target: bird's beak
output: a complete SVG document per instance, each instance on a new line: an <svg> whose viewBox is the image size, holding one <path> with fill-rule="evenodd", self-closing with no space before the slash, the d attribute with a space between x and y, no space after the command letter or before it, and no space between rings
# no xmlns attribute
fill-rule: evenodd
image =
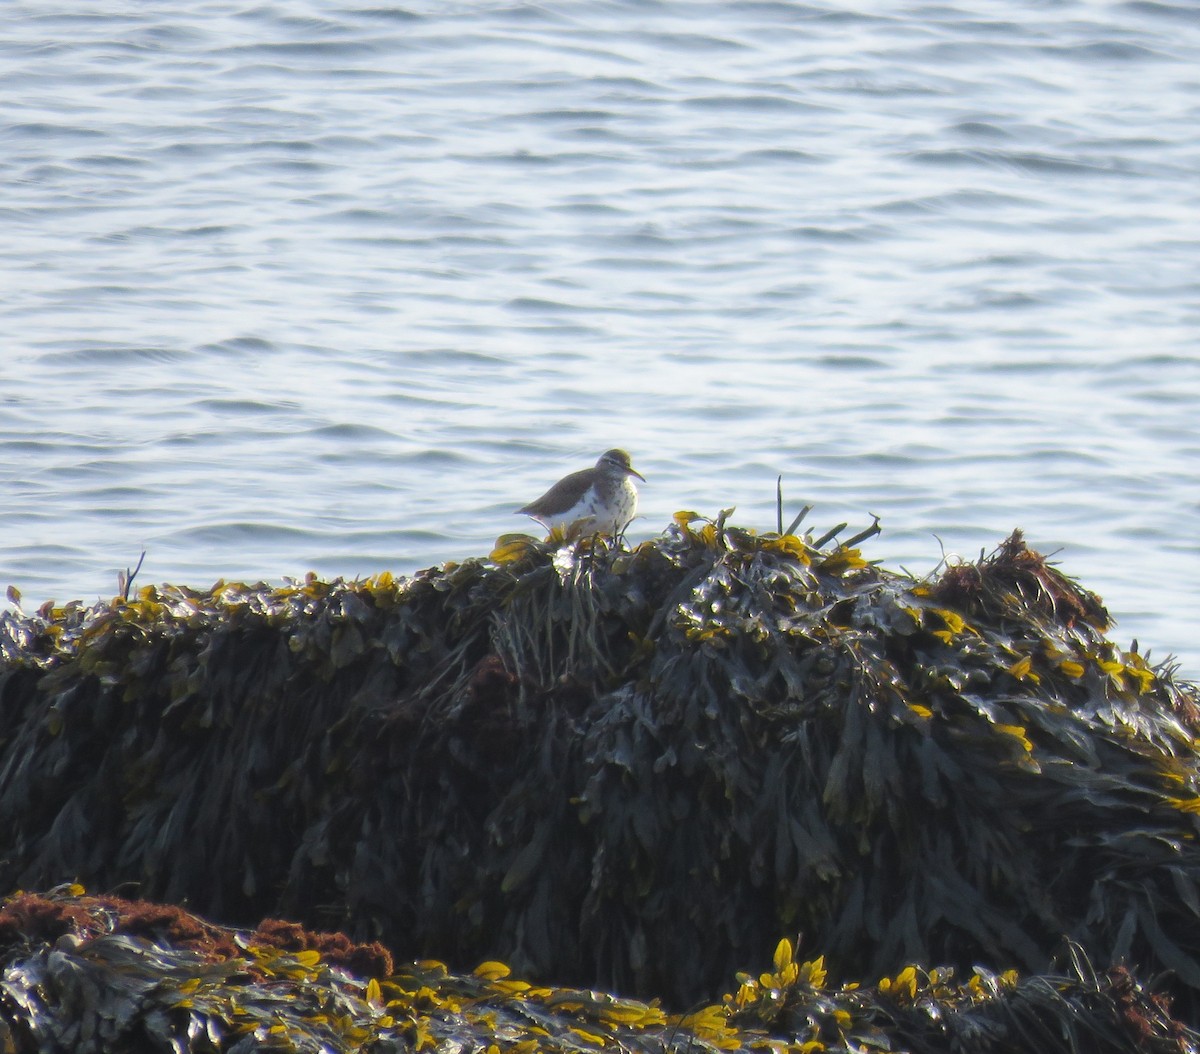
<svg viewBox="0 0 1200 1054"><path fill-rule="evenodd" d="M628 474L635 476L644 482L646 481L644 476L639 472L631 467L627 469Z"/></svg>

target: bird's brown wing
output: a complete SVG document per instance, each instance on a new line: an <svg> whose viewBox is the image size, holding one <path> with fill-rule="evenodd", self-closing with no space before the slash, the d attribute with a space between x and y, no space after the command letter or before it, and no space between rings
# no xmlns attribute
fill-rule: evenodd
<svg viewBox="0 0 1200 1054"><path fill-rule="evenodd" d="M548 490L545 494L517 511L522 514L533 516L554 515L568 509L580 500L590 484L594 470L584 469L573 473L565 477Z"/></svg>

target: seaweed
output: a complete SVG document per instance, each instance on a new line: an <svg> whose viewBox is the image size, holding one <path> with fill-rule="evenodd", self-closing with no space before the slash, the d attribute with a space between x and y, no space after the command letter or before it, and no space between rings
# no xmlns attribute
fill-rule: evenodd
<svg viewBox="0 0 1200 1054"><path fill-rule="evenodd" d="M155 585L92 607L76 603L0 614L0 888L46 888L69 880L179 905L240 927L274 915L384 946L400 959L432 956L458 966L501 960L529 978L688 1006L711 995L785 932L840 977L898 977L907 967L1046 976L1072 947L1098 964L1132 963L1138 976L1160 974L1182 1020L1195 1021L1200 988L1200 879L1197 691L1167 664L1113 644L1102 603L1013 535L991 554L922 579L877 567L857 547L878 525L841 544L825 536L761 533L683 512L660 537L629 549L602 538L504 536L489 557L429 569L414 576L188 588Z"/></svg>
<svg viewBox="0 0 1200 1054"><path fill-rule="evenodd" d="M736 992L681 1013L668 1013L660 1005L592 990L557 987L519 980L503 962L487 961L458 974L432 959L399 965L367 956L360 964L380 967L363 971L318 949L345 948L345 938L288 928L290 944L283 948L262 939L278 927L265 921L254 932L223 930L221 942L197 944L186 935L216 930L210 923L172 908L92 897L73 885L36 897L41 920L58 912L58 938L0 925L0 1044L10 1052L104 1052L119 1049L231 1054L269 1049L326 1054L338 1051L479 1051L491 1054L583 1054L603 1049L640 1054L715 1054L718 1050L848 1054L868 1049L943 1054L965 1050L1001 1050L1013 1054L1135 1054L1195 1052L1198 1036L1172 1017L1162 996L1149 993L1123 968L1099 976L1077 948L1065 973L1027 978L977 967L960 983L949 969L906 968L873 984L830 982L823 959L796 962L790 940L779 941L770 968L756 978L741 973ZM139 921L157 910L171 915L173 934L137 935ZM0 913L8 922L30 919L29 895L7 901Z"/></svg>

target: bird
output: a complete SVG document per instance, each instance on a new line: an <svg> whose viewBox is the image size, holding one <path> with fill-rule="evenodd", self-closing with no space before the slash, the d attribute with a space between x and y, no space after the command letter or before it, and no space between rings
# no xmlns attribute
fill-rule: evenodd
<svg viewBox="0 0 1200 1054"><path fill-rule="evenodd" d="M547 529L562 528L576 535L595 533L619 535L636 515L638 498L637 491L630 477L635 476L645 483L645 477L632 467L630 455L625 450L614 448L601 455L594 467L574 472L560 480L538 499L517 510L543 524Z"/></svg>

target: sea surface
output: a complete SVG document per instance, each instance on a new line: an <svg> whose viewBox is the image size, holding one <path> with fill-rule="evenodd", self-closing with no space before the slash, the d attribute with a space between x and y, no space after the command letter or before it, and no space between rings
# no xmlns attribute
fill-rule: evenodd
<svg viewBox="0 0 1200 1054"><path fill-rule="evenodd" d="M810 502L812 527L883 525L865 555L917 573L992 549L1015 527L1105 601L1118 622L1114 637L1200 678L1200 14L1196 2L1020 0L933 3L637 2L405 2L6 0L0 19L0 585L15 584L26 604L114 595L117 571L146 556L137 584L404 572L489 551L500 533L536 527L512 511L613 445L627 447L647 479L631 539L655 536L681 508L773 530L780 474L787 518Z"/></svg>

